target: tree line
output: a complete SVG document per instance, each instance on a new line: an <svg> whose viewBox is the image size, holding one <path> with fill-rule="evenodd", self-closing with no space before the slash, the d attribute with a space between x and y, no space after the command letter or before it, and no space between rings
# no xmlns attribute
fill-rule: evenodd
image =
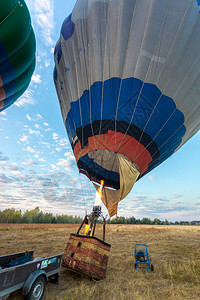
<svg viewBox="0 0 200 300"><path fill-rule="evenodd" d="M38 206L32 210L26 210L23 214L21 210L16 210L13 208L0 211L0 223L44 223L48 224L52 223L65 224L80 224L84 220L80 216L62 215L53 215L53 213L43 213ZM117 217L112 219L108 219L107 222L113 224L132 224L167 225L200 225L200 221L192 221L190 222L186 221L182 221L170 222L167 220L162 221L156 217L153 221L149 218L136 219L135 217ZM102 223L101 218L96 222Z"/></svg>
<svg viewBox="0 0 200 300"><path fill-rule="evenodd" d="M79 224L82 222L82 218L80 217L75 216L75 217L68 215L57 215L55 216L51 213L43 213L38 206L32 210L26 210L23 214L21 210L16 210L13 208L0 211L0 223L47 223L45 224L54 223L58 223L75 224Z"/></svg>

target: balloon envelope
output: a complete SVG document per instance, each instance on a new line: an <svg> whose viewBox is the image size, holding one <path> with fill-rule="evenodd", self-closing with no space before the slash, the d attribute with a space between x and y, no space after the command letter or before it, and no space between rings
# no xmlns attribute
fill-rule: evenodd
<svg viewBox="0 0 200 300"><path fill-rule="evenodd" d="M27 6L23 0L1 0L0 3L0 111L4 110L12 104L22 95L29 85L35 66L35 38L31 24L30 15Z"/></svg>
<svg viewBox="0 0 200 300"><path fill-rule="evenodd" d="M86 174L91 181L98 183L103 180L106 187L111 189L104 189L103 201L111 216L116 214L118 202L129 193L135 181L143 176L168 158L200 129L200 41L199 37L200 27L200 17L198 4L197 0L153 0L149 1L119 0L78 0L71 15L66 18L62 25L60 38L55 48L55 60L54 79L64 122L80 172Z"/></svg>

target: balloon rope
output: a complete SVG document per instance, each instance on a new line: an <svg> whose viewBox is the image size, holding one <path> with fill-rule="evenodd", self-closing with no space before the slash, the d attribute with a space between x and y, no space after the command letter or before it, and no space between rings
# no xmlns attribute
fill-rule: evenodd
<svg viewBox="0 0 200 300"><path fill-rule="evenodd" d="M142 133L138 142L137 145L132 161L136 160L138 157L143 151L136 157L135 157L141 140L142 140L143 135L148 124L151 119L154 112L155 112L156 108L160 101L168 84L170 80L171 76L169 76L169 78L164 88L159 97L157 102L154 107L143 129ZM182 21L181 21L177 31L176 32L175 38L174 38L173 42L170 47L167 55L165 60L166 62L168 58L171 53L171 52L180 32L185 19L189 9L189 2L186 10L183 16ZM155 86L158 82L162 72L166 65L167 64L163 64L163 65L156 81ZM177 63L176 65L173 69L171 73L172 74L174 70L177 66ZM174 113L173 111L172 115Z"/></svg>
<svg viewBox="0 0 200 300"><path fill-rule="evenodd" d="M119 103L119 101L121 93L122 79L125 71L125 67L127 59L128 54L129 44L131 39L129 38L128 38L128 42L127 44L125 56L122 72L121 76L120 87L119 89L117 102L115 118L115 152L117 152L116 145L117 147L117 118ZM132 18L129 30L129 36L130 38L130 36L132 25L134 21L135 13L136 15L137 0L136 1L136 2L134 6L134 9Z"/></svg>
<svg viewBox="0 0 200 300"><path fill-rule="evenodd" d="M91 46L90 48L88 43L86 46L85 44L85 49L87 46L88 50L88 57L87 55L88 61L87 59L88 64L88 68L87 69L87 65L85 65L86 74L88 72L87 77L86 75L87 81L89 97L90 113L90 122L91 128L93 139L94 145L96 149L96 143L94 135L94 130L92 122L92 99L91 94L92 76L92 64L90 58L94 56L90 53L92 47ZM88 41L89 34L85 34L84 38L83 40L83 44L86 41ZM84 60L85 62L86 60L86 59ZM88 1L87 4L88 6ZM85 31L83 32L85 33ZM88 71L86 70L88 69ZM92 29L92 26L91 27Z"/></svg>
<svg viewBox="0 0 200 300"><path fill-rule="evenodd" d="M0 23L0 25L13 13L19 4L20 8L21 7L24 5L19 2L21 1L18 1L14 8L10 11L10 12Z"/></svg>
<svg viewBox="0 0 200 300"><path fill-rule="evenodd" d="M86 205L85 198L83 190L83 186L80 173L79 171L79 177L81 185L81 193L84 204L85 212L86 210Z"/></svg>
<svg viewBox="0 0 200 300"><path fill-rule="evenodd" d="M152 160L153 158L160 149L174 136L184 125L182 124L183 125L179 125L181 126L174 131L174 132L162 145L152 156ZM174 148L172 143L171 146L172 147L166 148L168 149L164 152L163 152L161 156L159 156L160 163L162 162L162 158L164 158L166 154L170 152L170 150L173 150ZM143 174L146 168L144 167L142 171L141 169L141 174Z"/></svg>
<svg viewBox="0 0 200 300"><path fill-rule="evenodd" d="M141 93L143 89L144 83L143 81L143 83L139 93L135 106L132 114L131 119L128 126L126 131L116 151L118 151L118 150L120 147L124 139L127 134L130 127L131 123L132 122L135 111L140 98ZM151 5L148 13L147 24L150 16L150 15L152 4L153 1L151 1ZM150 68L151 64L152 61L151 61L148 67L147 73L146 73L145 77L146 78L147 75ZM144 33L142 41L141 45L142 43L143 45L145 35ZM138 63L139 57L139 56L138 57L138 58L135 69L135 71ZM147 27L146 25L146 29L147 31ZM133 76L134 78L134 73ZM145 80L144 78L144 82L145 81ZM141 47L142 49L142 46ZM154 50L155 52L155 49Z"/></svg>
<svg viewBox="0 0 200 300"><path fill-rule="evenodd" d="M189 75L191 71L192 71L194 67L197 63L198 60L200 60L200 53L198 56L191 66L183 80L181 84L182 85ZM153 155L152 158L154 157L158 150L159 150L173 137L175 133L179 131L184 124L183 124L177 129L176 129L174 133L170 136L168 138L159 148ZM155 139L162 130L166 124L167 124L170 119L178 109L177 106L169 117L168 119L161 128L158 132L154 137L153 140L155 140ZM188 123L186 122L191 118L191 114L187 119L186 117L184 123ZM144 149L137 155L136 159L143 153ZM163 154L167 153L167 151L165 151L160 157L161 159L164 155ZM200 103L199 106L195 109L195 113L200 107ZM152 141L146 146L147 149L152 142ZM191 86L187 88L190 90L191 88ZM175 91L175 93L174 96L176 93Z"/></svg>
<svg viewBox="0 0 200 300"><path fill-rule="evenodd" d="M159 42L163 27L166 19L170 4L170 0L169 0L167 9L165 13L165 17L163 18L162 25L161 25L157 41L156 45L155 45L153 54L149 65L146 72L145 77L140 90L136 103L132 114L131 119L128 126L126 131L117 149L117 152L120 147L124 139L127 134L132 122L138 104L144 87L147 76L149 73L149 71L153 62L153 58L157 49L158 42ZM143 45L145 35L144 33L142 43ZM149 19L151 8L149 11L148 18ZM138 60L135 69L136 71L138 62ZM131 161L134 161L134 157L133 160ZM148 19L147 22L148 24ZM147 31L147 26L146 29ZM151 4L152 6L152 3ZM136 151L135 152L136 154Z"/></svg>
<svg viewBox="0 0 200 300"><path fill-rule="evenodd" d="M171 76L169 76L169 78L154 108L143 130L143 132L140 139L138 143L139 144L143 135L144 131L152 116L158 104L161 99L171 78ZM180 24L178 29L174 40L170 48L166 59L167 59L174 45L180 31L185 18L188 13L189 8L189 4L188 3L187 9L184 15L183 16L182 21ZM172 98L174 98L175 94L179 91L184 82L187 78L189 73L193 70L194 66L196 65L198 60L200 56L200 53L188 71L181 84L178 90L177 89L176 91ZM168 119L159 131L154 137L153 140L154 140L166 124L173 115L177 109L177 107L172 113ZM179 64L179 60L171 72L172 75L174 71ZM142 154L144 150L142 150L137 156L136 158L134 157L135 160ZM165 66L166 65L164 65L160 73L162 72ZM152 142L151 142L145 147L147 148ZM183 51L183 53L185 49L187 45L186 44ZM164 141L164 143L159 149L166 143ZM170 139L173 135L172 133L172 136L168 138ZM195 26L195 24L193 28L197 27ZM135 154L137 152L137 148L136 150ZM158 83L158 80L157 81Z"/></svg>
<svg viewBox="0 0 200 300"><path fill-rule="evenodd" d="M78 80L77 81L77 85L78 93L79 101L78 99L79 104L80 118L81 122L82 134L82 146L81 144L82 148L84 144L84 139L83 128L82 113L81 109L80 96L80 90L78 86ZM78 79L78 77L76 78Z"/></svg>
<svg viewBox="0 0 200 300"><path fill-rule="evenodd" d="M106 24L107 24L106 29L105 47L104 50L104 59L103 72L102 87L101 106L101 118L99 131L97 145L97 150L98 148L99 143L99 139L101 132L102 123L103 107L103 102L104 82L105 78L104 78L106 62L106 56L108 40L108 20L110 19L109 17L110 1L108 3L107 13Z"/></svg>

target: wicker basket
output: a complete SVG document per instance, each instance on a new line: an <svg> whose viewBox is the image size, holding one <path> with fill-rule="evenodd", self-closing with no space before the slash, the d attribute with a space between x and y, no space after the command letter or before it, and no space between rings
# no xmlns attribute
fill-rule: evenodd
<svg viewBox="0 0 200 300"><path fill-rule="evenodd" d="M83 275L88 276L96 280L104 279L106 277L106 273L108 261L111 245L110 245L95 237L81 235L75 234L71 234L68 241L63 257L63 266L68 269L75 272Z"/></svg>

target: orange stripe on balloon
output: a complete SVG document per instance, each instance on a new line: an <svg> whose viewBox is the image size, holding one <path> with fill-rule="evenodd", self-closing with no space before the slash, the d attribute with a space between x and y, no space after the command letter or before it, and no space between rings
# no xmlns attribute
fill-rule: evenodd
<svg viewBox="0 0 200 300"><path fill-rule="evenodd" d="M4 101L0 101L0 108L1 110L4 106Z"/></svg>
<svg viewBox="0 0 200 300"><path fill-rule="evenodd" d="M0 76L0 87L4 86L3 85L3 81L1 75Z"/></svg>
<svg viewBox="0 0 200 300"><path fill-rule="evenodd" d="M81 147L80 141L75 145L74 152L75 157L77 161L82 157L91 151L96 151L96 145L98 145L98 150L106 149L115 152L117 147L117 152L124 155L132 161L134 156L138 158L133 161L137 164L141 171L141 175L148 170L148 164L153 160L148 150L134 138L119 132L114 132L109 130L107 134L103 134L88 138L88 146L83 149ZM120 144L123 137L123 144ZM118 148L119 144L121 146ZM137 148L137 152L135 152Z"/></svg>
<svg viewBox="0 0 200 300"><path fill-rule="evenodd" d="M4 100L6 98L6 94L3 87L0 87L0 101Z"/></svg>

